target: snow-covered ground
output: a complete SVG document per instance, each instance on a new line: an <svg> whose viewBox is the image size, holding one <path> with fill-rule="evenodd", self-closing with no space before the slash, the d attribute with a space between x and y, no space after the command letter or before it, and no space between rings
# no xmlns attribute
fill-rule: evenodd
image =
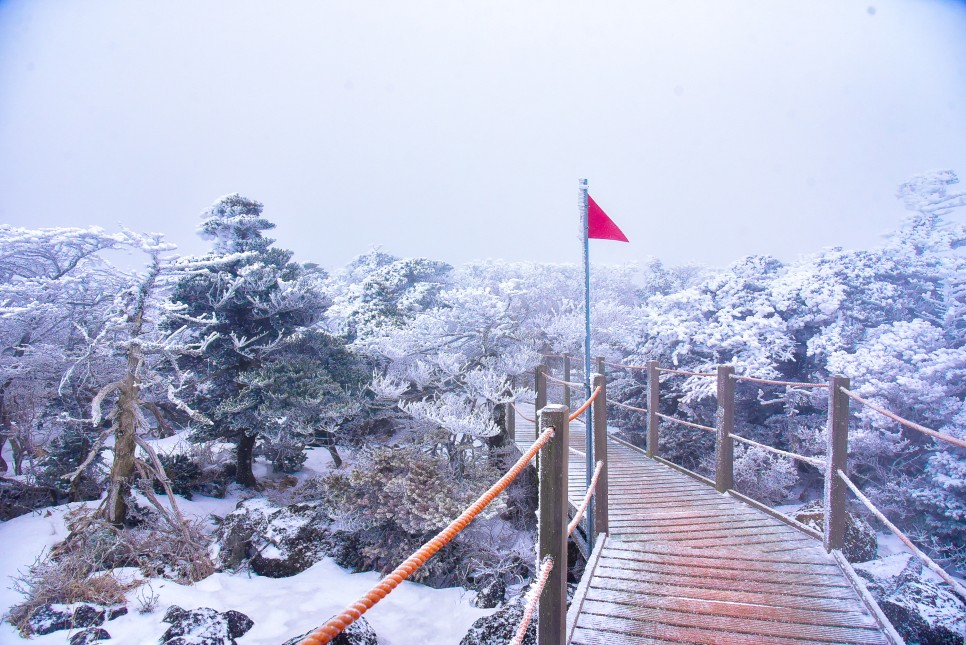
<svg viewBox="0 0 966 645"><path fill-rule="evenodd" d="M116 643L128 645L155 645L168 626L160 620L169 606L176 605L189 609L207 606L222 612L231 609L243 612L254 621L254 628L238 640L240 645L275 645L310 630L342 610L375 585L382 576L376 573L352 574L339 567L330 559L325 559L297 576L275 579L246 574L217 573L191 587L160 579L150 580L150 591L158 596L157 606L151 614L138 614L137 590L128 595L129 613L104 625ZM405 582L365 615L384 645L422 644L431 645L457 645L475 620L494 611L471 607L472 593L461 588L435 589L417 583ZM70 504L38 511L0 524L0 614L4 614L21 598L12 588L11 576L30 565L41 552L66 537L63 515L80 504ZM178 497L178 504L186 515L202 518L230 513L240 498L236 495L218 499L197 495L190 501ZM311 476L328 470L331 464L326 449L310 450L302 477ZM0 623L0 643L27 643L8 622ZM60 631L31 639L37 645L63 645L68 632ZM177 441L172 438L161 448L170 450ZM266 475L267 468L259 467L256 474Z"/></svg>

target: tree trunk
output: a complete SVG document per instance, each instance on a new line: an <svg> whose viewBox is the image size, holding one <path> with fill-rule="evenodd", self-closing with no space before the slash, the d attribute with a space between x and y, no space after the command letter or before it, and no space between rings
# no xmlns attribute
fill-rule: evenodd
<svg viewBox="0 0 966 645"><path fill-rule="evenodd" d="M491 418L499 429L499 432L495 436L485 438L488 448L487 460L490 466L499 471L504 470L507 465L508 452L503 449L509 444L509 435L507 430L506 409L504 405L496 405L493 409Z"/></svg>
<svg viewBox="0 0 966 645"><path fill-rule="evenodd" d="M24 448L18 439L13 436L8 438L11 445L14 464L14 475L19 476L23 475L22 468L22 464L25 454Z"/></svg>
<svg viewBox="0 0 966 645"><path fill-rule="evenodd" d="M327 447L334 464L334 468L341 468L343 462L341 457L338 452L335 444L331 442Z"/></svg>
<svg viewBox="0 0 966 645"><path fill-rule="evenodd" d="M257 489L257 482L253 472L253 454L256 442L256 437L243 432L238 440L236 456L236 470L235 481L240 484L248 488L253 488Z"/></svg>
<svg viewBox="0 0 966 645"><path fill-rule="evenodd" d="M106 506L106 519L116 526L121 528L125 525L129 504L131 484L135 468L136 435L139 415L138 404L139 388L136 377L137 367L140 361L139 353L133 347L129 352L129 369L119 388L119 396L114 424L115 432L114 461L111 469Z"/></svg>
<svg viewBox="0 0 966 645"><path fill-rule="evenodd" d="M3 458L2 453L5 446L8 438L6 434L0 434L0 474L4 474L8 471L8 466L7 462Z"/></svg>

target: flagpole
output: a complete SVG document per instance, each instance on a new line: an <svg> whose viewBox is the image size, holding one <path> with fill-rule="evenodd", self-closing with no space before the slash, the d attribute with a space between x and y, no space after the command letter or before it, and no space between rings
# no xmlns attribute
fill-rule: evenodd
<svg viewBox="0 0 966 645"><path fill-rule="evenodd" d="M581 219L581 230L583 245L585 331L584 348L584 377L586 397L589 399L591 395L591 367L590 286L589 238L588 191L588 180L582 177L579 181L579 196L578 200ZM593 415L589 409L585 414L585 453L586 487L590 487L594 471L593 438ZM592 495L586 514L587 528L588 552L592 551L594 544L594 498Z"/></svg>

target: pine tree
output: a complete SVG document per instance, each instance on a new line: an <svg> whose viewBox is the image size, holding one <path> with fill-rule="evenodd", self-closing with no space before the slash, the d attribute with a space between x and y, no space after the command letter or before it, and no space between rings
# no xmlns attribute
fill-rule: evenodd
<svg viewBox="0 0 966 645"><path fill-rule="evenodd" d="M317 283L319 274L291 261L292 252L273 247L274 240L263 235L275 225L261 216L262 204L234 194L222 198L204 213L198 234L212 242L212 251L205 256L189 259L189 274L177 284L171 300L182 308L170 324L184 324L200 335L216 335L201 354L182 358L182 365L192 371L200 380L190 404L211 419L212 425L198 429L196 440L225 440L236 444L236 482L248 487L257 487L252 467L254 452L262 427L257 411L258 403L253 401L252 383L261 382L258 373L293 336L317 322L325 307Z"/></svg>

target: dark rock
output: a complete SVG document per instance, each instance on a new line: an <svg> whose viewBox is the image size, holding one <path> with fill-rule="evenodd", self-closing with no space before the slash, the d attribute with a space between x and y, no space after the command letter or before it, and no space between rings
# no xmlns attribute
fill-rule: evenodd
<svg viewBox="0 0 966 645"><path fill-rule="evenodd" d="M74 634L69 640L69 645L89 645L93 643L111 639L111 634L104 629L99 627L90 627Z"/></svg>
<svg viewBox="0 0 966 645"><path fill-rule="evenodd" d="M245 634L253 627L254 623L248 616L240 612L233 610L228 610L222 614L228 625L228 633L231 638L238 638Z"/></svg>
<svg viewBox="0 0 966 645"><path fill-rule="evenodd" d="M923 564L911 554L899 553L879 560L858 564L854 567L856 572L867 581L866 586L896 630L908 643L917 643L921 645L963 645L966 641L966 604L952 592L922 576Z"/></svg>
<svg viewBox="0 0 966 645"><path fill-rule="evenodd" d="M848 561L854 563L867 561L876 557L878 547L876 533L872 526L860 517L848 511L847 516L845 537L842 552ZM793 518L797 521L820 532L824 532L824 508L821 500L814 500L805 504L795 512Z"/></svg>
<svg viewBox="0 0 966 645"><path fill-rule="evenodd" d="M57 490L49 487L30 485L15 479L0 478L0 521L5 521L45 507L57 505L61 496Z"/></svg>
<svg viewBox="0 0 966 645"><path fill-rule="evenodd" d="M235 640L249 631L254 624L252 620L242 613L232 610L222 613L210 608L200 608L189 611L177 606L170 606L162 620L172 625L162 636L160 640L161 645L195 645L201 643L208 645L236 645Z"/></svg>
<svg viewBox="0 0 966 645"><path fill-rule="evenodd" d="M508 603L492 614L475 621L468 632L460 642L460 645L487 645L509 642L515 634L523 617L524 607L522 599L518 598L516 602ZM535 621L530 621L522 645L536 645L536 632Z"/></svg>
<svg viewBox="0 0 966 645"><path fill-rule="evenodd" d="M31 633L41 635L61 630L87 628L101 625L107 620L111 620L128 612L126 607L104 607L82 603L72 604L50 604L40 607L28 620Z"/></svg>
<svg viewBox="0 0 966 645"><path fill-rule="evenodd" d="M505 600L507 586L503 579L499 578L493 578L482 588L478 592L473 604L477 607L482 608L492 608L496 607Z"/></svg>
<svg viewBox="0 0 966 645"><path fill-rule="evenodd" d="M234 512L226 516L218 531L219 557L222 567L232 569L247 562L256 574L274 578L287 577L300 573L325 557L328 520L322 514L318 503L303 503L282 507L274 506L263 499L251 499L240 503Z"/></svg>
<svg viewBox="0 0 966 645"><path fill-rule="evenodd" d="M363 618L359 618L345 629L345 630L330 642L331 645L378 645L378 639L376 634L369 623ZM286 641L283 645L298 645L311 631Z"/></svg>
<svg viewBox="0 0 966 645"><path fill-rule="evenodd" d="M176 605L172 605L168 609L162 619L162 621L170 624L182 621L190 615L190 612Z"/></svg>

